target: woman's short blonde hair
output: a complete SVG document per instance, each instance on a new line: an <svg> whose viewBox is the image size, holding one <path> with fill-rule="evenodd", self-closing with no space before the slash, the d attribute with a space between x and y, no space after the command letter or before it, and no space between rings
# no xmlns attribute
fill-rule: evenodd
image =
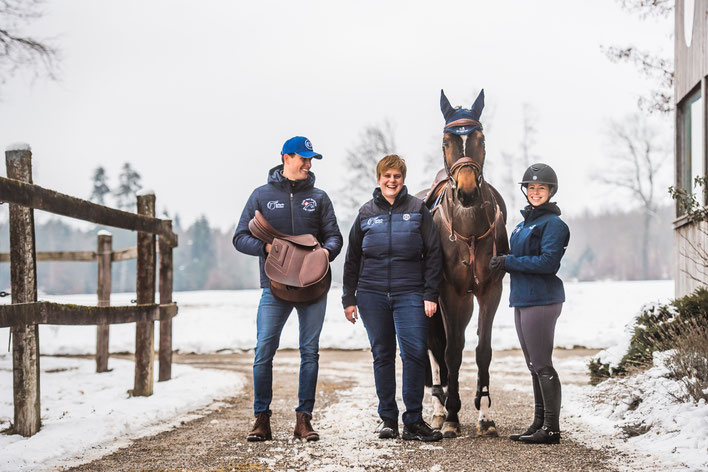
<svg viewBox="0 0 708 472"><path fill-rule="evenodd" d="M382 158L378 163L376 169L376 175L377 181L384 172L390 169L395 169L400 171L404 181L406 177L407 166L406 165L405 160L396 154L390 154Z"/></svg>

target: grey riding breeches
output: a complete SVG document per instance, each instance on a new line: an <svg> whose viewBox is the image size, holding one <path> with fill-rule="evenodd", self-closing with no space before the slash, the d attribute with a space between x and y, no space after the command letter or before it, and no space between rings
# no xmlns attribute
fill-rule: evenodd
<svg viewBox="0 0 708 472"><path fill-rule="evenodd" d="M562 302L550 305L521 307L515 307L514 314L516 330L528 368L533 372L538 372L546 367L552 367L552 354L554 343L554 335L556 323L562 309Z"/></svg>

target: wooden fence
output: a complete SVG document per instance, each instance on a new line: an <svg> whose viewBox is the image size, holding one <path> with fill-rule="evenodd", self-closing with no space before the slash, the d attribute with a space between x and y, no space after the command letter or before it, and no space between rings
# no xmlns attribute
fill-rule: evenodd
<svg viewBox="0 0 708 472"><path fill-rule="evenodd" d="M14 423L13 432L28 437L40 430L39 324L72 325L97 325L97 371L107 370L108 346L108 330L110 324L136 322L135 372L133 396L149 396L153 393L154 321L160 320L159 381L171 379L172 333L172 319L177 313L177 304L172 302L173 276L172 252L178 241L172 230L171 221L155 218L155 194L142 194L137 197L137 214L114 209L49 190L33 184L29 146L6 151L7 178L0 177L0 202L10 203L10 257L1 256L0 261L10 259L12 305L0 305L0 327L10 327L12 339ZM113 227L137 231L137 247L112 252L110 234L99 234L97 251L59 252L35 252L34 209ZM36 260L98 261L98 306L81 306L37 301ZM110 306L111 262L137 257L136 306ZM157 264L156 235L159 243L159 304L155 303Z"/></svg>

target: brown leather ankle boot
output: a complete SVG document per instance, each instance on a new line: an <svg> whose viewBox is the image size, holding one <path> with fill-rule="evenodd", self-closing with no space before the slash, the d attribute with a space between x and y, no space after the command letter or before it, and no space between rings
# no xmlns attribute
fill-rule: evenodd
<svg viewBox="0 0 708 472"><path fill-rule="evenodd" d="M305 439L308 441L316 441L320 439L319 434L312 428L311 423L311 417L308 413L300 412L296 412L296 423L294 433L294 437L298 439Z"/></svg>
<svg viewBox="0 0 708 472"><path fill-rule="evenodd" d="M272 435L270 423L270 415L267 413L261 413L256 416L256 420L252 430L247 437L247 441L252 442L258 442L268 440L272 440Z"/></svg>

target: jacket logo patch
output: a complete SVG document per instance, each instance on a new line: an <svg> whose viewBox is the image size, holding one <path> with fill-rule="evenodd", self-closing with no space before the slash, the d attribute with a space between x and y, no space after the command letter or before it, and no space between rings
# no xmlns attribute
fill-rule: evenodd
<svg viewBox="0 0 708 472"><path fill-rule="evenodd" d="M312 198L307 198L303 200L301 204L304 211L312 212L316 210L317 205L316 201Z"/></svg>
<svg viewBox="0 0 708 472"><path fill-rule="evenodd" d="M368 219L367 223L369 226L383 223L383 219L378 217L373 217Z"/></svg>
<svg viewBox="0 0 708 472"><path fill-rule="evenodd" d="M405 215L404 213L402 217L404 221L406 221L410 220L410 214L406 213Z"/></svg>
<svg viewBox="0 0 708 472"><path fill-rule="evenodd" d="M284 208L285 205L277 200L273 200L275 201L269 201L267 204L267 208L270 210Z"/></svg>

